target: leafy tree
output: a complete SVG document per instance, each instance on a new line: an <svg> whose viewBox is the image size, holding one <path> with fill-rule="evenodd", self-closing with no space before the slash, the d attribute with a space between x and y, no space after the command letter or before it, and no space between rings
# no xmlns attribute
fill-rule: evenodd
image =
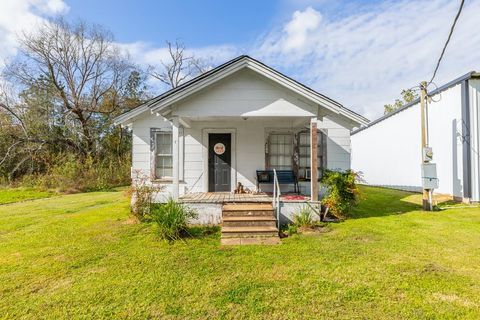
<svg viewBox="0 0 480 320"><path fill-rule="evenodd" d="M417 92L410 89L405 90L405 89L401 91L401 97L400 99L396 99L394 103L392 104L388 104L384 105L384 114L386 115L391 113L409 103L410 103L418 98L419 96Z"/></svg>

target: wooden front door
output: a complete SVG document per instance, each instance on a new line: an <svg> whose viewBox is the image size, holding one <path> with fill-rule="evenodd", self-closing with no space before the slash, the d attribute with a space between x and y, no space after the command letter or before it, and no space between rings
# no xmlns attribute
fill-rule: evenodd
<svg viewBox="0 0 480 320"><path fill-rule="evenodd" d="M219 134L215 133L211 133L209 136L208 161L209 187L209 192L231 191L231 133L223 133Z"/></svg>

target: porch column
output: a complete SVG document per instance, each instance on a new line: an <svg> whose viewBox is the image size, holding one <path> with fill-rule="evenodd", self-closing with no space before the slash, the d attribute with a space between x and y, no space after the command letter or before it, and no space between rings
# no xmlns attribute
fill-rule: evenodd
<svg viewBox="0 0 480 320"><path fill-rule="evenodd" d="M318 155L317 130L317 118L312 118L310 125L310 152L311 160L310 158L311 178L311 201L318 201L318 163L317 165L318 160L317 153Z"/></svg>
<svg viewBox="0 0 480 320"><path fill-rule="evenodd" d="M179 120L177 116L172 118L172 154L172 163L173 175L172 188L173 186L172 195L173 199L178 199L179 195Z"/></svg>

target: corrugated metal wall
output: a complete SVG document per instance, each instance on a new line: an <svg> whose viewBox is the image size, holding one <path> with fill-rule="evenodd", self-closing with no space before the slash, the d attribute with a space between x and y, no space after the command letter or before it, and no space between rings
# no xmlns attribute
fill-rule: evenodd
<svg viewBox="0 0 480 320"><path fill-rule="evenodd" d="M416 104L352 135L352 169L363 172L365 181L369 184L415 191L421 190L421 172L420 168L421 160L420 133L420 104ZM448 194L458 197L463 197L463 154L462 85L459 83L432 97L437 102L433 102L428 106L429 124L429 140L434 153L434 161L437 165L437 171L440 182L439 189L435 192Z"/></svg>

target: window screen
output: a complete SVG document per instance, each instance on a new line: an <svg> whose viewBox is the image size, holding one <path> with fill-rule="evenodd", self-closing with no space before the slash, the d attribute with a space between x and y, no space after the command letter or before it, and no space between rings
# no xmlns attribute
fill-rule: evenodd
<svg viewBox="0 0 480 320"><path fill-rule="evenodd" d="M269 135L269 146L268 163L270 169L285 170L292 170L293 144L293 134L281 134L273 133Z"/></svg>

